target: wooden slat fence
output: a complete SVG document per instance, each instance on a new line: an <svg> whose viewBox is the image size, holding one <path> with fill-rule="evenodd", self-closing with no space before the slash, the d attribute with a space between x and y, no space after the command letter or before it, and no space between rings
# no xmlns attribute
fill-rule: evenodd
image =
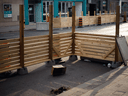
<svg viewBox="0 0 128 96"><path fill-rule="evenodd" d="M19 39L9 39L7 40L0 40L0 73L3 72L10 70L21 68L20 63L20 44L18 43L20 43Z"/></svg>
<svg viewBox="0 0 128 96"><path fill-rule="evenodd" d="M77 33L76 31L75 36L75 55L86 57L98 59L105 60L114 61L115 59L115 36L105 35L91 34L81 33Z"/></svg>

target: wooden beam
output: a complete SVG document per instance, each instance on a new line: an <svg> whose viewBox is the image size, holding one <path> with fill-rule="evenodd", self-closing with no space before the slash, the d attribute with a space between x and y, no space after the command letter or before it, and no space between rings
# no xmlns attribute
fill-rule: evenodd
<svg viewBox="0 0 128 96"><path fill-rule="evenodd" d="M106 58L107 57L115 50L115 46L113 46L103 57L105 60Z"/></svg>
<svg viewBox="0 0 128 96"><path fill-rule="evenodd" d="M72 54L75 54L75 32L74 34L75 30L75 12L76 14L75 10L75 6L72 6Z"/></svg>
<svg viewBox="0 0 128 96"><path fill-rule="evenodd" d="M20 7L19 14L19 21L20 25L19 23L20 27L19 29L20 31L20 63L21 67L24 67L24 6L22 5L18 6Z"/></svg>
<svg viewBox="0 0 128 96"><path fill-rule="evenodd" d="M67 13L67 17L69 17L69 10Z"/></svg>
<svg viewBox="0 0 128 96"><path fill-rule="evenodd" d="M47 11L46 13L46 23L47 21Z"/></svg>
<svg viewBox="0 0 128 96"><path fill-rule="evenodd" d="M71 45L72 47L72 41L71 41L68 46L63 55L66 55L66 53L70 47Z"/></svg>
<svg viewBox="0 0 128 96"><path fill-rule="evenodd" d="M53 46L53 49L58 56L59 57L60 56L59 52L56 48L56 47Z"/></svg>
<svg viewBox="0 0 128 96"><path fill-rule="evenodd" d="M53 5L49 5L49 59L51 59L52 61L53 57L52 53L53 47Z"/></svg>
<svg viewBox="0 0 128 96"><path fill-rule="evenodd" d="M81 16L83 16L83 11L81 11Z"/></svg>
<svg viewBox="0 0 128 96"><path fill-rule="evenodd" d="M115 41L118 36L119 38L119 28L120 16L120 6L117 6L116 9L116 32L115 37L116 35L115 39ZM118 62L118 57L119 53L118 48L116 42L115 45L115 61Z"/></svg>

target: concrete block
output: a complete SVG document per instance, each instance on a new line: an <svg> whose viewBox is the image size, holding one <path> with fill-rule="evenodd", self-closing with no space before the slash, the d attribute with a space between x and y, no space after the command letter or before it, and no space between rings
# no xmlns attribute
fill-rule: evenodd
<svg viewBox="0 0 128 96"><path fill-rule="evenodd" d="M73 61L78 60L77 56L75 55L71 55L69 58L69 60Z"/></svg>
<svg viewBox="0 0 128 96"><path fill-rule="evenodd" d="M37 22L36 25L36 30L49 30L49 22Z"/></svg>
<svg viewBox="0 0 128 96"><path fill-rule="evenodd" d="M46 62L46 67L53 67L51 66L55 65L55 61L53 60L49 61Z"/></svg>
<svg viewBox="0 0 128 96"><path fill-rule="evenodd" d="M22 75L28 74L28 71L26 67L18 69L17 70L17 74Z"/></svg>

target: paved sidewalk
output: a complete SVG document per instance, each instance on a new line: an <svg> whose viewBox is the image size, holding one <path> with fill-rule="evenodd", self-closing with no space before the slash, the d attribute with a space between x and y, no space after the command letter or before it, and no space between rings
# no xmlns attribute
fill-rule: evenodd
<svg viewBox="0 0 128 96"><path fill-rule="evenodd" d="M128 96L128 89L127 91L128 87L128 67L120 66L122 67L117 68L102 75L93 79L78 86L74 87L74 88L69 90L69 91L64 92L61 94L57 96Z"/></svg>

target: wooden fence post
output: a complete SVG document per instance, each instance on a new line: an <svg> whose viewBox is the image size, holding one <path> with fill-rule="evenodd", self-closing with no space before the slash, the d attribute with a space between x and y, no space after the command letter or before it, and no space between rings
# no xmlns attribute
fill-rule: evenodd
<svg viewBox="0 0 128 96"><path fill-rule="evenodd" d="M52 61L53 57L53 51L52 53L53 47L53 8L52 10L53 6L54 5L49 5L49 59L51 59Z"/></svg>
<svg viewBox="0 0 128 96"><path fill-rule="evenodd" d="M61 10L59 13L59 17L61 18Z"/></svg>
<svg viewBox="0 0 128 96"><path fill-rule="evenodd" d="M69 17L69 10L67 13L67 17Z"/></svg>
<svg viewBox="0 0 128 96"><path fill-rule="evenodd" d="M83 16L83 11L81 11L81 16Z"/></svg>
<svg viewBox="0 0 128 96"><path fill-rule="evenodd" d="M94 17L96 12L97 11L94 11Z"/></svg>
<svg viewBox="0 0 128 96"><path fill-rule="evenodd" d="M88 11L88 16L90 16L90 11Z"/></svg>
<svg viewBox="0 0 128 96"><path fill-rule="evenodd" d="M20 29L19 27L20 33L20 64L23 68L24 66L24 6L23 5L19 5L20 9L19 14L19 21Z"/></svg>
<svg viewBox="0 0 128 96"><path fill-rule="evenodd" d="M119 38L119 28L120 16L120 6L117 6L116 9L116 33L115 37L116 35L115 39L115 41L118 36ZM118 62L118 57L119 53L118 48L116 42L115 43L115 61Z"/></svg>
<svg viewBox="0 0 128 96"><path fill-rule="evenodd" d="M72 6L72 54L75 54L75 32L74 34L75 30L75 12L76 14L75 10L75 6Z"/></svg>
<svg viewBox="0 0 128 96"><path fill-rule="evenodd" d="M100 12L100 17L101 15L101 10Z"/></svg>
<svg viewBox="0 0 128 96"><path fill-rule="evenodd" d="M46 14L46 23L47 21L47 17L48 19L47 15L47 11Z"/></svg>

